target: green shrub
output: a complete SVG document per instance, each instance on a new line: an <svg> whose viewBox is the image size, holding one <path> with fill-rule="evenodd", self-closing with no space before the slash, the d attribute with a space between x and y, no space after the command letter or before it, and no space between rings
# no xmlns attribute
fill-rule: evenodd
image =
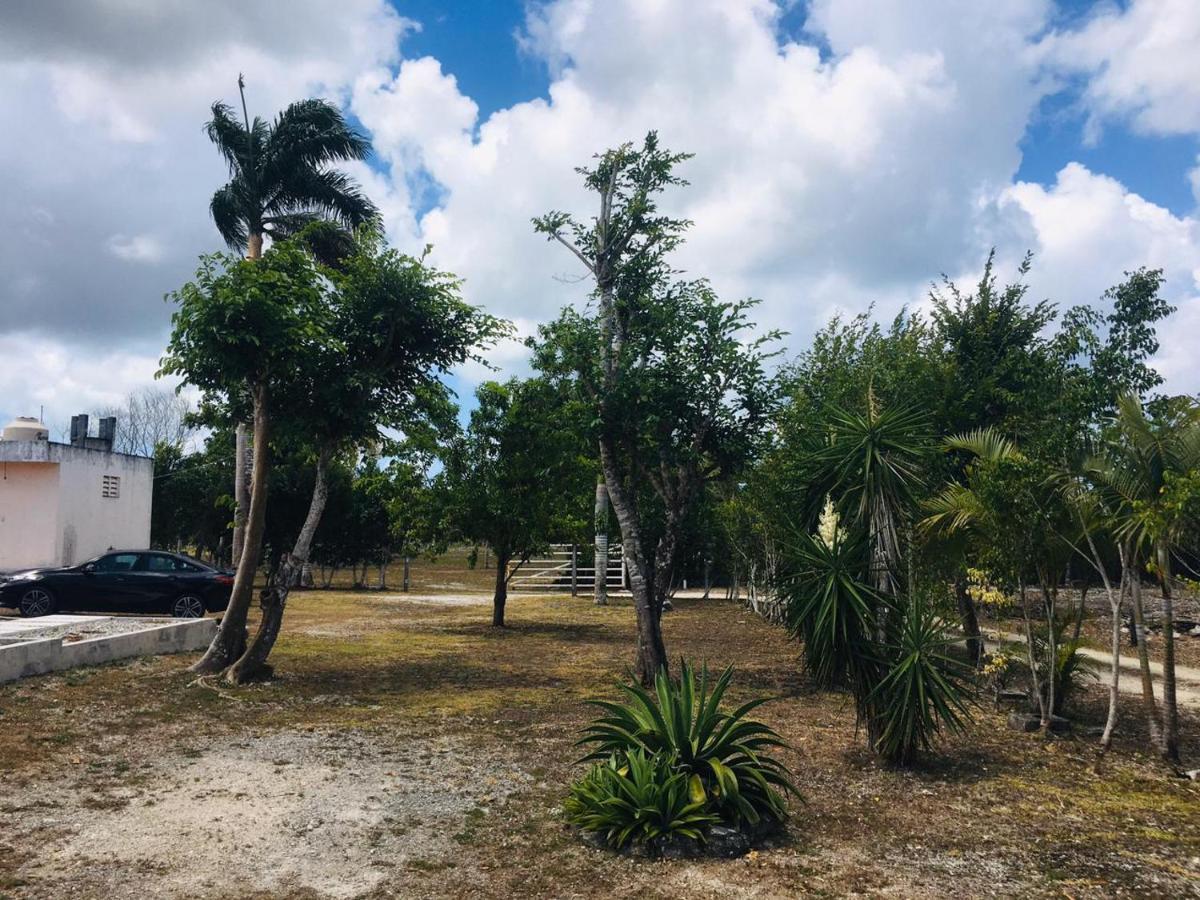
<svg viewBox="0 0 1200 900"><path fill-rule="evenodd" d="M1056 684L1055 705L1054 714L1061 714L1067 700L1087 686L1087 682L1099 679L1100 663L1081 653L1081 641L1070 641L1057 647Z"/></svg>
<svg viewBox="0 0 1200 900"><path fill-rule="evenodd" d="M752 700L730 713L721 712L720 705L734 672L728 667L709 689L709 672L703 667L698 681L693 668L683 661L678 684L661 671L656 678L654 696L637 684L620 685L629 700L624 704L601 700L587 701L606 712L586 728L580 744L594 747L585 760L604 759L612 755L640 750L649 755L663 755L690 778L695 775L706 799L725 821L757 823L765 812L781 819L787 812L783 794L795 791L786 768L769 751L787 746L772 728L745 717L766 699Z"/></svg>
<svg viewBox="0 0 1200 900"><path fill-rule="evenodd" d="M909 764L918 751L929 749L938 733L944 729L956 733L964 730L975 695L972 670L945 652L958 637L922 596L913 594L904 606L886 652L887 662L883 676L867 697L868 715L871 719L874 748L884 759L901 764Z"/></svg>
<svg viewBox="0 0 1200 900"><path fill-rule="evenodd" d="M787 816L785 795L797 793L786 767L770 753L786 746L776 732L746 715L766 700L753 700L728 713L719 708L734 673L728 667L712 684L706 667L699 674L684 661L678 683L660 671L653 694L635 683L619 685L627 700L622 703L603 700L587 701L604 712L586 728L579 744L592 748L584 761L598 761L572 789L565 806L568 820L586 830L601 832L613 847L643 842L664 834L676 833L702 840L705 827L716 823L758 825L766 818L781 820Z"/></svg>
<svg viewBox="0 0 1200 900"><path fill-rule="evenodd" d="M837 527L836 522L828 537L797 532L787 561L791 574L780 582L780 593L786 605L790 634L801 639L806 671L823 688L849 687L857 692L861 686L874 681L877 654L873 645L873 632L884 599L860 577L868 566L868 544L861 534L848 533Z"/></svg>
<svg viewBox="0 0 1200 900"><path fill-rule="evenodd" d="M720 821L719 816L705 809L707 804L696 778L677 768L666 754L647 755L642 749L636 749L628 753L614 754L605 762L593 765L585 777L572 786L564 805L567 820L585 830L601 834L609 845L618 849L630 844L642 844L671 833L702 841L704 829Z"/></svg>

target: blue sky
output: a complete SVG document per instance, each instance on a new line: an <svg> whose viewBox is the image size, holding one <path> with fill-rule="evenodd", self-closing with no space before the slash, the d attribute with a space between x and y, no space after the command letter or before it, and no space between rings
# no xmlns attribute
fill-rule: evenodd
<svg viewBox="0 0 1200 900"><path fill-rule="evenodd" d="M1075 160L1117 179L1138 194L1181 215L1196 205L1186 173L1196 165L1200 144L1195 135L1141 137L1122 125L1108 126L1095 144L1084 141L1086 114L1079 104L1085 78L1066 79L1061 90L1043 100L1021 143L1022 158L1018 178L1050 185L1063 165ZM457 79L460 89L480 106L481 119L504 107L545 95L551 79L544 63L521 50L517 38L524 24L526 4L520 0L463 0L449 4L435 0L392 0L392 5L402 15L420 23L420 30L405 40L408 54L433 56ZM805 34L806 3L796 3L780 17L779 30L783 35L821 45L820 36ZM1063 26L1076 25L1098 9L1117 4L1099 4L1086 0L1058 3L1054 23Z"/></svg>
<svg viewBox="0 0 1200 900"><path fill-rule="evenodd" d="M0 418L45 409L51 423L120 402L129 392L152 385L168 331L170 306L161 298L190 278L198 255L221 247L206 208L226 173L200 128L214 99L236 102L235 73L246 73L251 111L265 115L304 95L334 97L374 140L375 158L352 171L383 210L390 240L411 253L431 243L434 263L463 277L465 298L513 321L523 335L588 294L572 259L531 232L530 218L552 208L590 212L574 168L601 150L657 130L666 146L695 153L682 172L691 184L666 198L671 210L696 223L673 262L691 275L708 277L722 297L758 297L761 324L788 331L787 353L796 353L828 318L873 308L881 319L924 304L929 282L943 273L969 283L993 246L1004 277L1032 250L1031 294L1064 305L1094 302L1132 267L1163 268L1166 298L1179 307L1156 361L1173 391L1200 391L1192 337L1200 328L1200 4L1193 0L1004 0L459 0L289 0L286 18L269 5L222 0L172 6L80 0L66 18L46 4L0 4L0 117L26 123L27 140L0 145L10 187L0 214ZM524 348L512 341L490 354L500 376L527 371ZM463 395L492 372L467 365L453 377Z"/></svg>

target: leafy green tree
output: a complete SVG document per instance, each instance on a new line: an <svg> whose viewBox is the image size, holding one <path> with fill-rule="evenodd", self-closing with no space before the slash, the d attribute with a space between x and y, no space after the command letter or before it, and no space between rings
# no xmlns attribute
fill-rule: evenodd
<svg viewBox="0 0 1200 900"><path fill-rule="evenodd" d="M598 214L585 224L558 210L534 220L534 229L568 248L594 281L595 313L585 315L568 309L543 334L535 366L553 377L573 375L591 410L605 483L620 528L638 625L637 673L646 685L668 664L661 628L661 612L673 580L681 530L705 483L726 468L745 464L775 400L774 382L765 375L766 345L777 336L773 333L757 338L748 337L750 302L724 303L704 281L673 282L666 255L679 244L689 223L660 213L657 200L662 191L685 184L673 170L689 156L661 150L652 132L639 149L628 143L598 156L595 167L579 169L586 188L598 197Z"/></svg>
<svg viewBox="0 0 1200 900"><path fill-rule="evenodd" d="M1071 512L1062 495L1052 489L1057 474L1051 465L1025 454L996 430L987 428L947 439L946 449L970 455L965 481L953 481L925 505L929 514L921 526L928 531L966 532L973 538L970 552L997 585L1020 596L1025 623L1028 660L1041 714L1041 726L1048 727L1056 702L1058 648L1057 589L1073 549L1072 537L1077 533ZM1045 644L1040 644L1027 590L1031 580L1040 591L1046 631Z"/></svg>
<svg viewBox="0 0 1200 900"><path fill-rule="evenodd" d="M496 572L492 625L503 628L509 582L520 566L556 539L584 534L590 521L590 489L595 477L581 427L572 427L572 421L582 421L582 412L545 379L512 380L506 383L486 382L476 390L477 408L472 411L466 432L449 446L437 484L450 533L460 539L489 546L495 559Z"/></svg>
<svg viewBox="0 0 1200 900"><path fill-rule="evenodd" d="M312 358L312 347L333 344L326 282L313 259L299 247L283 242L274 246L255 262L217 254L203 257L194 280L169 296L178 307L172 317L173 330L160 370L200 389L204 394L228 404L249 404L254 414L254 472L245 544L228 608L209 651L193 668L200 672L220 672L234 663L244 651L245 628L265 528L271 433L275 403L294 395L301 374Z"/></svg>
<svg viewBox="0 0 1200 900"><path fill-rule="evenodd" d="M378 234L364 231L357 235L352 252L344 257L336 270L323 268L328 309L324 341L314 341L291 389L285 422L295 439L306 444L316 472L310 505L291 552L285 555L268 591L262 595L263 615L253 640L230 672L238 682L262 673L280 629L288 594L307 562L328 494L327 470L336 455L379 443L383 428L403 430L408 446L422 446L429 452L456 428L456 407L441 377L467 359L481 361L480 349L508 331L508 324L461 300L458 280L417 259L388 248ZM385 568L391 541L387 539L374 555ZM373 533L385 537L392 533L387 522Z"/></svg>
<svg viewBox="0 0 1200 900"><path fill-rule="evenodd" d="M227 560L230 525L230 499L227 486L232 479L232 457L229 451L231 434L226 431L212 434L203 449L186 454L181 446L169 443L157 443L154 454L155 474L152 502L151 527L151 545L160 548L184 550L219 561Z"/></svg>

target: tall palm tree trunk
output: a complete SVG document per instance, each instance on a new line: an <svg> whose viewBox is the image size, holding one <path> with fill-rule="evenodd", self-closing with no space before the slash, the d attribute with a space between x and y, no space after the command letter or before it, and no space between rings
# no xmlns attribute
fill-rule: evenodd
<svg viewBox="0 0 1200 900"><path fill-rule="evenodd" d="M1163 641L1163 721L1161 751L1166 760L1177 763L1179 759L1178 716L1176 697L1173 598L1171 586L1170 553L1165 547L1160 546L1157 551L1157 568L1160 581Z"/></svg>
<svg viewBox="0 0 1200 900"><path fill-rule="evenodd" d="M204 674L223 671L242 655L246 641L246 624L260 558L266 516L269 427L270 423L267 390L262 384L251 387L254 409L254 465L251 496L244 548L237 570L229 604L222 618L220 627L205 655L192 667L192 671Z"/></svg>
<svg viewBox="0 0 1200 900"><path fill-rule="evenodd" d="M272 585L261 593L260 602L262 617L253 640L227 673L227 679L235 683L242 683L255 678L269 676L271 669L267 661L279 634L286 605L291 590L308 561L312 544L328 498L327 470L333 451L324 448L318 453L314 488L306 518L290 554L285 554Z"/></svg>
<svg viewBox="0 0 1200 900"><path fill-rule="evenodd" d="M239 566L245 543L246 525L250 500L250 486L253 476L253 465L247 445L247 424L238 422L235 432L235 454L234 523L232 541L232 562L235 569ZM250 260L257 260L261 258L263 242L263 233L253 231L249 234L246 258Z"/></svg>
<svg viewBox="0 0 1200 900"><path fill-rule="evenodd" d="M1140 571L1136 556L1134 556L1130 570L1130 581L1133 605L1134 625L1137 642L1142 691L1143 707L1151 743L1161 750L1162 744L1162 732L1157 705L1155 699L1147 645L1141 589Z"/></svg>

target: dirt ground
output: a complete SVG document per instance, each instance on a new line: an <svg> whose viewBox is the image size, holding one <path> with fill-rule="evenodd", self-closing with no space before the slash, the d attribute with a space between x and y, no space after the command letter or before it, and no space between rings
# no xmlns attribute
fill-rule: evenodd
<svg viewBox="0 0 1200 900"><path fill-rule="evenodd" d="M192 656L157 657L0 685L0 896L37 898L624 897L928 896L933 897L1200 897L1200 784L1174 776L1146 752L1143 728L1132 702L1126 703L1118 749L1101 760L1087 731L1104 717L1103 697L1097 689L1072 710L1077 737L1052 741L1007 730L1003 713L981 707L969 735L949 741L911 772L883 768L861 751L847 697L813 691L799 673L796 647L782 631L723 601L682 600L664 623L669 651L712 666L737 665L733 701L764 692L778 699L759 710L794 746L788 757L803 795L786 836L738 861L650 862L618 857L585 845L563 824L559 808L566 785L581 772L573 742L588 713L581 699L607 693L632 659L634 616L626 604L601 608L565 597L510 597L508 629L491 629L487 598L461 595L453 605L392 593L315 592L295 595L276 654L277 680L236 689L199 683L184 670ZM1189 768L1200 763L1200 720L1184 721L1184 755Z"/></svg>

